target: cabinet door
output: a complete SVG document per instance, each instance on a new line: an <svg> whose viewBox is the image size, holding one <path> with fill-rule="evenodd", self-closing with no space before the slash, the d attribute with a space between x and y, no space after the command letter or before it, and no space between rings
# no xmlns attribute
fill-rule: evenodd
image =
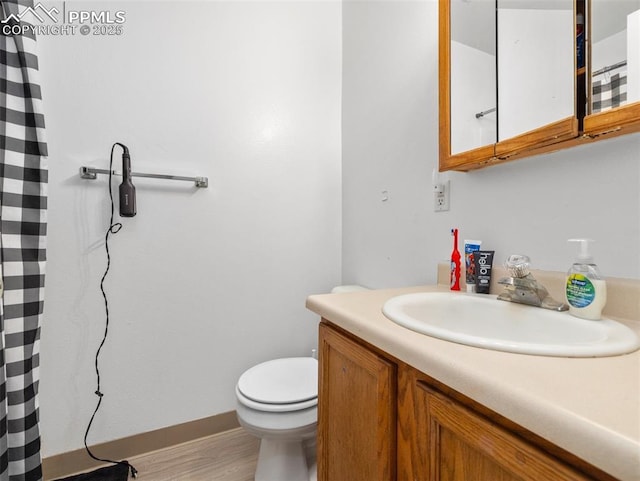
<svg viewBox="0 0 640 481"><path fill-rule="evenodd" d="M427 427L425 435L429 446L427 474L422 479L433 481L584 481L591 479L581 474L506 430L445 396L419 384L418 396L427 413Z"/></svg>
<svg viewBox="0 0 640 481"><path fill-rule="evenodd" d="M584 120L584 134L594 138L602 135L611 136L623 133L640 131L640 0L591 0L588 4L588 17L591 30L588 54L589 104L587 108L587 115Z"/></svg>
<svg viewBox="0 0 640 481"><path fill-rule="evenodd" d="M497 58L498 142L496 146L496 157L505 158L524 151L579 136L574 89L576 77L575 62L575 17L573 0L557 0L545 3L538 0L524 0L516 2L497 0Z"/></svg>
<svg viewBox="0 0 640 481"><path fill-rule="evenodd" d="M323 481L395 481L396 368L394 364L341 334L323 322L320 326L320 349L318 441L318 480Z"/></svg>
<svg viewBox="0 0 640 481"><path fill-rule="evenodd" d="M469 170L485 164L495 157L495 144L497 140L496 101L495 52L484 52L488 49L472 49L458 38L464 31L465 18L473 17L482 19L482 38L489 34L491 42L495 46L495 5L489 2L466 3L446 0L439 3L439 171L454 170ZM468 83L468 79L473 79L470 89ZM493 18L494 26L490 25Z"/></svg>

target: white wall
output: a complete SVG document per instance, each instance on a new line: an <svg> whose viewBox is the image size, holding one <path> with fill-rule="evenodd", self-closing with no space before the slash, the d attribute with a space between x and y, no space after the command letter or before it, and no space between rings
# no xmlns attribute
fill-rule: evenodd
<svg viewBox="0 0 640 481"><path fill-rule="evenodd" d="M85 428L96 402L93 359L104 330L104 308L98 285L106 264L103 238L109 221L106 176L94 181L80 180L77 169L83 164L107 169L110 145L117 140L129 146L134 171L209 176L210 188L199 190L188 183L136 179L138 216L123 220L124 229L110 240L112 263L107 285L112 320L101 360L103 404L89 441L97 443L234 410L234 385L239 374L254 363L280 356L308 355L316 343L316 316L304 308L306 295L327 291L340 281L340 154L341 8L339 2L67 2L67 9L126 11L125 34L118 37L40 36L39 47L50 156L50 202L46 304L41 346L40 414L44 457L81 447Z"/></svg>
<svg viewBox="0 0 640 481"><path fill-rule="evenodd" d="M376 287L423 283L435 269L428 239L433 227L428 207L432 206L431 170L437 160L438 116L437 91L437 2L406 2L400 1L364 2L343 2L343 106L342 110L343 206L343 281Z"/></svg>
<svg viewBox="0 0 640 481"><path fill-rule="evenodd" d="M461 238L483 239L483 247L496 250L496 263L500 263L511 253L529 254L535 268L561 271L568 269L574 254L565 241L571 237L590 237L597 240L593 251L604 275L640 278L640 133L468 173L448 173L451 184L451 211L434 214L430 179L438 158L437 5L435 1L344 2L343 14L343 282L354 282L373 287L384 287L434 283L436 276L436 263L448 259L452 247L451 227L460 227ZM379 193L389 191L387 202Z"/></svg>

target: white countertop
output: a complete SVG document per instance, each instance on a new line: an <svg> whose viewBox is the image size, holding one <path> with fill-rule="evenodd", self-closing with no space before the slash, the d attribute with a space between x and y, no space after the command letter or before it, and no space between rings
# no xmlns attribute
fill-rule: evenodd
<svg viewBox="0 0 640 481"><path fill-rule="evenodd" d="M494 351L448 342L417 333L395 324L382 314L382 306L387 299L399 295L416 292L446 290L441 286L422 286L409 288L377 290L335 294L312 295L307 300L307 308L353 334L511 420L623 481L640 481L640 351L628 355L600 358L567 358L535 356Z"/></svg>

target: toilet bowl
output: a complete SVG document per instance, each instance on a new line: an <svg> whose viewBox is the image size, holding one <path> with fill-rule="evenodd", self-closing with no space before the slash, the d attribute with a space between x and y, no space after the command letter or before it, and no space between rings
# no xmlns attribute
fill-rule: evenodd
<svg viewBox="0 0 640 481"><path fill-rule="evenodd" d="M249 433L261 439L255 481L308 481L316 479L315 466L315 442L317 427L317 360L310 357L300 357L271 360L254 366L241 375L236 386L236 410L239 423Z"/></svg>

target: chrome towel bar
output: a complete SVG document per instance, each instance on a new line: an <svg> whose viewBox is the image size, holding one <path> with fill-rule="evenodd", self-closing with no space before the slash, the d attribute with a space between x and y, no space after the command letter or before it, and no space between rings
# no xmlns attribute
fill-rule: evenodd
<svg viewBox="0 0 640 481"><path fill-rule="evenodd" d="M132 177L142 177L168 180L189 181L194 182L196 187L201 188L208 188L208 178L199 176L195 177L180 176L163 174L142 173L136 172L131 172ZM99 169L91 167L83 166L80 169L80 177L84 179L96 179L98 174L109 174L110 172L108 169ZM121 176L121 172L113 170L111 173L112 175Z"/></svg>

